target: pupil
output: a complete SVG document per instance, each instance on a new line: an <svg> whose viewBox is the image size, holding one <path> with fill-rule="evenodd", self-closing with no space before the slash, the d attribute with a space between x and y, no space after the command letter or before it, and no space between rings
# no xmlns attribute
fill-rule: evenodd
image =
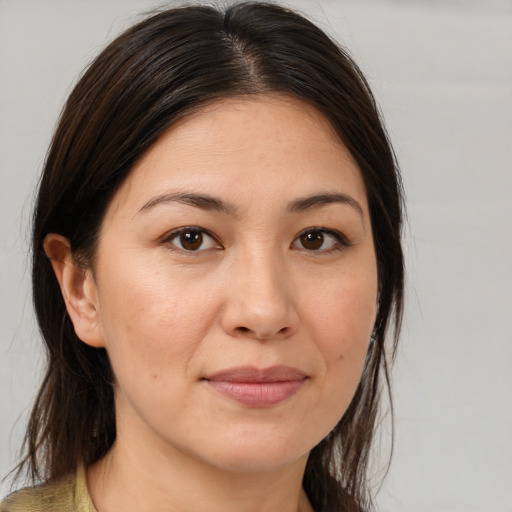
<svg viewBox="0 0 512 512"><path fill-rule="evenodd" d="M197 250L202 245L203 239L202 233L198 232L187 232L180 235L180 241L183 248L189 250Z"/></svg>
<svg viewBox="0 0 512 512"><path fill-rule="evenodd" d="M323 235L320 233L306 233L308 234L302 235L301 239L303 246L307 249L315 250L320 249L323 243L324 239Z"/></svg>

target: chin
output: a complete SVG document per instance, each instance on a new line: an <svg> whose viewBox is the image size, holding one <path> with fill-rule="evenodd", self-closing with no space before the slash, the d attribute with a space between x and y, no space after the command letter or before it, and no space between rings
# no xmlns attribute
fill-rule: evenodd
<svg viewBox="0 0 512 512"><path fill-rule="evenodd" d="M275 456L275 454L265 457L260 454L238 454L220 461L216 461L217 467L233 473L246 473L244 474L266 473L270 474L292 465L297 464L302 460L306 462L309 452L295 458Z"/></svg>
<svg viewBox="0 0 512 512"><path fill-rule="evenodd" d="M256 439L257 436L248 437L249 433L245 438L240 438L226 446L215 447L210 459L214 465L227 471L238 473L271 473L294 464L305 463L309 454L310 448L302 443L295 444L280 436L273 439Z"/></svg>

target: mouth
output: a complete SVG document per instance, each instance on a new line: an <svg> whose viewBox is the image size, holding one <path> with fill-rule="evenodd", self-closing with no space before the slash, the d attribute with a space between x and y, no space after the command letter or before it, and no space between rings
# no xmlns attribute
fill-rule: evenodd
<svg viewBox="0 0 512 512"><path fill-rule="evenodd" d="M228 398L248 407L257 408L266 408L274 406L295 395L302 387L308 378L305 373L295 368L287 366L278 366L262 369L246 366L228 369L205 377L202 379L214 390Z"/></svg>

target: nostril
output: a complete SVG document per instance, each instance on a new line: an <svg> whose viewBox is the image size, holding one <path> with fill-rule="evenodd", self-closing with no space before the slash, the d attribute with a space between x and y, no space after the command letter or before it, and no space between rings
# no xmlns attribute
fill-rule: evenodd
<svg viewBox="0 0 512 512"><path fill-rule="evenodd" d="M290 327L286 326L280 329L273 334L267 334L259 333L247 327L243 326L240 326L236 328L237 333L244 334L253 333L256 337L264 339L271 337L274 335L288 335L286 334L290 331Z"/></svg>

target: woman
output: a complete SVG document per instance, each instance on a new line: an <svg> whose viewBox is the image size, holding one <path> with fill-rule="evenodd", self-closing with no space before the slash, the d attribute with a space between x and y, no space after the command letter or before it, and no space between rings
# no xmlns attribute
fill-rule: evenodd
<svg viewBox="0 0 512 512"><path fill-rule="evenodd" d="M241 2L224 10L195 6L166 10L147 18L118 37L92 63L70 95L51 144L40 185L33 226L33 290L37 315L48 350L47 372L32 413L26 439L27 455L18 468L43 485L13 493L0 507L1 512L24 510L169 510L361 511L372 508L366 473L382 385L387 383L386 330L393 324L396 341L402 311L401 188L397 166L369 88L356 65L325 34L298 14L274 5Z"/></svg>

